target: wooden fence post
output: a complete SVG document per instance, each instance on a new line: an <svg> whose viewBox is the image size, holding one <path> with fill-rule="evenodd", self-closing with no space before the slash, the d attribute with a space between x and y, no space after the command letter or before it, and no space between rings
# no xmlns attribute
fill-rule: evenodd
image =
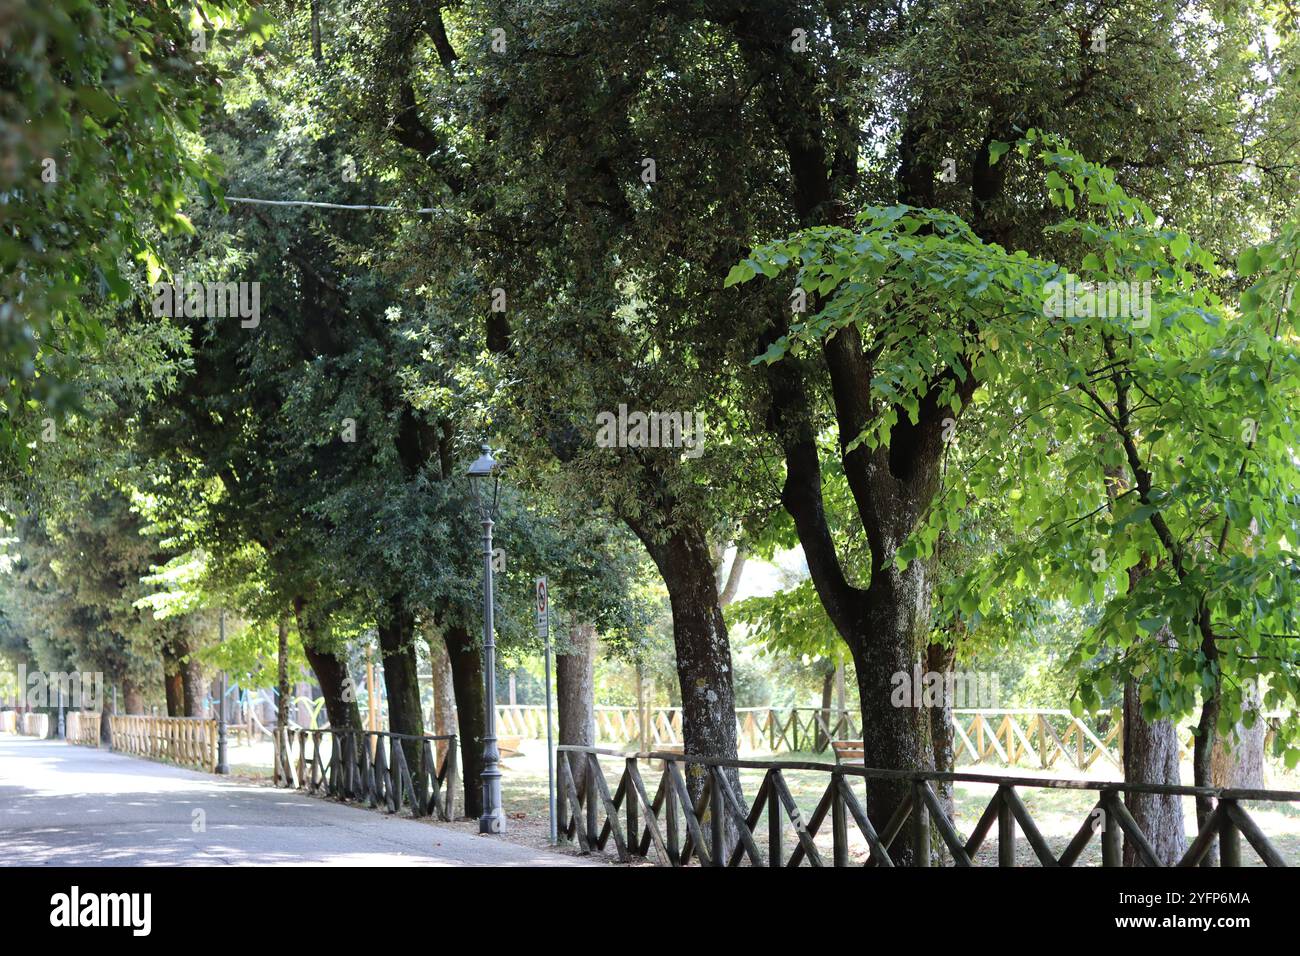
<svg viewBox="0 0 1300 956"><path fill-rule="evenodd" d="M999 867L1016 867L1016 825L1012 808L1010 801L1006 798L1004 788L999 788L998 794L999 798L998 819Z"/></svg>
<svg viewBox="0 0 1300 956"><path fill-rule="evenodd" d="M1101 799L1103 831L1102 842L1103 867L1122 867L1122 832L1118 817L1114 812L1114 804L1119 798L1118 792L1112 790L1103 792Z"/></svg>
<svg viewBox="0 0 1300 956"><path fill-rule="evenodd" d="M914 865L918 867L929 867L931 863L931 838L928 806L921 791L925 781L913 781L912 805L913 843L915 858Z"/></svg>
<svg viewBox="0 0 1300 956"><path fill-rule="evenodd" d="M841 785L842 773L835 769L831 774L832 800L833 867L848 867L848 837L845 801Z"/></svg>
<svg viewBox="0 0 1300 956"><path fill-rule="evenodd" d="M1225 868L1238 868L1242 866L1241 857L1241 833L1225 805L1219 828L1219 837L1221 866ZM1235 801L1219 800L1220 804L1226 804L1235 805Z"/></svg>

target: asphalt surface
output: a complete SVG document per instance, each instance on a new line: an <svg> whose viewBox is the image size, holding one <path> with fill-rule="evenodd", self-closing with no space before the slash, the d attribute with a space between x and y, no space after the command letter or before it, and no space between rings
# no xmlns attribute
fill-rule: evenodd
<svg viewBox="0 0 1300 956"><path fill-rule="evenodd" d="M0 866L281 865L408 866L584 866L584 860L364 809L347 806L295 792L243 784L164 764L55 741L0 735Z"/></svg>

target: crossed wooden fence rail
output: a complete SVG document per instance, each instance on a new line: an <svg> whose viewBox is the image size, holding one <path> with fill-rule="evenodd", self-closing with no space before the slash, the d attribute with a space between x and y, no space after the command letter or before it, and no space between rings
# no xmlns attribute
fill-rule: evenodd
<svg viewBox="0 0 1300 956"><path fill-rule="evenodd" d="M175 763L209 772L215 771L217 757L217 723L215 719L189 717L165 717L142 715L110 715L110 724L114 751Z"/></svg>
<svg viewBox="0 0 1300 956"><path fill-rule="evenodd" d="M999 867L1016 867L1016 833L1022 832L1039 864L1050 868L1074 865L1100 828L1103 867L1123 866L1122 840L1127 836L1143 866L1162 866L1153 847L1122 801L1125 791L1210 796L1216 800L1215 811L1177 866L1199 866L1218 839L1223 866L1242 866L1242 835L1267 867L1288 865L1241 804L1241 800L1300 802L1300 792L1203 788L1165 785L1005 777L966 773L904 772L819 763L702 758L670 752L626 753L564 744L558 748L563 802L558 826L585 853L604 849L612 837L620 861L647 856L653 846L660 865L685 866L693 859L706 866L850 866L850 826L866 840L870 853L864 866L895 866L891 853L906 829L915 866L931 866L933 834L937 833L956 867L974 866L977 852L996 825ZM1017 792L1017 787L1097 791L1098 802L1059 857L1053 853ZM996 791L970 835L963 838L936 794L932 784L950 781L996 784ZM910 789L892 817L877 830L850 783L850 779L906 781ZM783 776L790 769L827 773L828 783L811 816L805 820ZM765 770L765 775L752 804L727 781L727 768ZM637 764L651 759L664 761L658 787L652 800ZM693 766L706 775L702 794L693 802L681 766ZM600 762L601 757L621 760L624 768L612 793ZM832 853L828 862L814 839L830 815ZM574 762L587 766L581 802L575 783ZM784 851L787 827L796 837L788 854ZM766 816L766 848L757 845ZM730 844L729 828L737 835Z"/></svg>
<svg viewBox="0 0 1300 956"><path fill-rule="evenodd" d="M1100 757L1122 770L1122 722L1113 720L1104 738L1082 719L1065 710L1036 709L1030 710L970 710L952 711L955 761L977 763L995 761L1007 766L1035 764L1042 769L1050 769L1062 758L1079 770L1088 770Z"/></svg>
<svg viewBox="0 0 1300 956"><path fill-rule="evenodd" d="M1122 723L1115 719L1103 731L1064 709L956 709L951 712L955 760L959 763L997 763L1007 766L1035 766L1048 770L1061 761L1085 771L1101 758L1122 770ZM815 708L741 708L736 710L738 744L743 751L766 749L772 752L828 752L830 740L861 739L860 716L849 711ZM596 741L622 744L641 743L636 707L595 707ZM545 738L545 707L538 705L499 705L497 721L503 733L534 739ZM675 747L683 744L681 708L656 708L649 711L647 733L652 747ZM1189 737L1180 741L1189 756L1191 744Z"/></svg>
<svg viewBox="0 0 1300 956"><path fill-rule="evenodd" d="M381 805L394 814L409 806L414 817L436 814L440 820L453 819L458 781L457 740L455 735L419 736L377 731L285 728L275 733L274 782L276 786L301 789L309 793L322 793L344 801L364 801L371 809ZM423 768L417 780L412 778L403 741L420 741ZM328 756L322 754L322 742L328 737ZM292 759L295 741L297 745L297 758Z"/></svg>

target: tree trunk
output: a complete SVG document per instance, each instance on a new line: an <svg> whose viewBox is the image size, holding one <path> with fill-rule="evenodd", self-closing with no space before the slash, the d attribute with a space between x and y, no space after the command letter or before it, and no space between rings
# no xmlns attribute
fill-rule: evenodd
<svg viewBox="0 0 1300 956"><path fill-rule="evenodd" d="M174 659L170 661L164 656L165 665L164 672L164 689L167 714L171 717L184 716L185 712L182 670ZM171 670L167 670L167 663L171 666Z"/></svg>
<svg viewBox="0 0 1300 956"><path fill-rule="evenodd" d="M484 806L481 776L483 769L483 742L486 719L482 653L479 645L463 626L447 627L444 632L444 639L449 657L459 730L464 791L464 812L469 819L482 816Z"/></svg>
<svg viewBox="0 0 1300 956"><path fill-rule="evenodd" d="M112 741L111 718L115 714L114 695L110 692L105 695L100 711L101 715L99 737L100 743L111 749Z"/></svg>
<svg viewBox="0 0 1300 956"><path fill-rule="evenodd" d="M388 709L389 731L421 738L424 732L415 647L414 615L407 607L401 595L388 599L378 622L378 637L381 650ZM421 739L412 739L401 742L411 776L422 801L426 797L423 775L423 748Z"/></svg>
<svg viewBox="0 0 1300 956"><path fill-rule="evenodd" d="M926 659L930 631L929 608L931 588L926 561L914 560L902 572L891 562L880 568L867 593L863 625L850 641L861 699L864 757L866 767L894 770L933 770L935 753L930 729L931 717L922 700L910 699L901 707L893 700L897 674L911 684L914 665ZM909 792L907 781L876 780L868 789L868 815L878 829L885 827ZM899 840L891 851L891 858L900 865L913 865L912 847L907 840Z"/></svg>
<svg viewBox="0 0 1300 956"><path fill-rule="evenodd" d="M281 616L278 623L276 700L274 733L277 743L274 751L278 754L279 763L275 770L277 780L291 781L293 776L289 761L291 745L288 729L289 725L289 705L291 689L288 673L288 641L289 625L287 616Z"/></svg>
<svg viewBox="0 0 1300 956"><path fill-rule="evenodd" d="M1216 741L1211 760L1211 773L1213 785L1217 787L1241 789L1265 789L1264 760L1267 725L1259 711L1260 696L1253 692L1247 694L1246 705L1255 711L1255 722L1253 727L1247 728L1243 722L1238 722L1228 740L1220 739Z"/></svg>
<svg viewBox="0 0 1300 956"><path fill-rule="evenodd" d="M719 595L719 605L724 608L733 601L738 591L741 579L747 558L748 546L744 540L737 540L735 548L735 553L731 566L724 583L721 587Z"/></svg>
<svg viewBox="0 0 1300 956"><path fill-rule="evenodd" d="M1125 783L1179 784L1179 751L1175 724L1167 719L1149 723L1142 718L1139 685L1132 678L1124 684L1124 737L1123 758ZM1153 847L1162 865L1174 866L1187 849L1181 796L1126 792L1124 799L1125 805ZM1137 849L1125 835L1123 861L1125 866L1138 866ZM1118 822L1106 819L1104 826L1118 826Z"/></svg>
<svg viewBox="0 0 1300 956"><path fill-rule="evenodd" d="M830 671L824 675L821 697L821 710L823 721L829 728L832 702L835 685L836 671ZM814 750L819 753L825 751L829 746L829 735L818 725L814 742Z"/></svg>
<svg viewBox="0 0 1300 956"><path fill-rule="evenodd" d="M292 692L288 672L288 621L286 617L281 617L278 627L276 723L277 730L287 729L289 722L289 705Z"/></svg>
<svg viewBox="0 0 1300 956"><path fill-rule="evenodd" d="M456 709L451 664L445 641L439 635L430 633L427 638L431 664L433 693L433 733L438 736L450 736L457 735ZM439 763L444 759L448 745L444 742L437 742L435 749Z"/></svg>
<svg viewBox="0 0 1300 956"><path fill-rule="evenodd" d="M345 662L331 652L317 650L308 643L304 641L304 651L318 683L325 701L325 708L330 729L361 729L362 725L355 696L351 691Z"/></svg>
<svg viewBox="0 0 1300 956"><path fill-rule="evenodd" d="M670 600L682 707L685 750L687 754L735 759L737 748L733 677L727 629L718 601L713 568L704 535L694 528L681 528L663 542L643 539L666 585ZM688 768L688 783L693 799L702 791L706 772L697 764Z"/></svg>
<svg viewBox="0 0 1300 956"><path fill-rule="evenodd" d="M130 715L141 715L145 713L145 708L143 695L138 685L123 677L122 684L125 714Z"/></svg>
<svg viewBox="0 0 1300 956"><path fill-rule="evenodd" d="M824 342L823 353L830 375L844 472L871 554L870 581L865 589L845 572L826 515L820 454L809 385L800 366L786 361L772 363L765 370L770 390L769 418L786 456L786 477L781 494L782 503L793 518L821 604L852 654L860 693L866 766L895 771L931 770L934 759L929 717L918 700L899 707L892 702L896 674L909 683L913 667L925 659L931 631L929 560L915 559L900 570L896 561L898 549L914 530L939 487L945 417L953 414L936 387L923 397L915 419L907 410L899 411L887 446L847 448L870 425L880 410L870 392L872 373L869 351L855 326L849 325ZM868 813L876 828L885 827L909 792L908 781L875 781L868 791ZM955 396L964 404L976 384L970 374L956 387ZM911 863L911 846L894 843L899 863ZM782 334L788 317L784 316L771 333Z"/></svg>
<svg viewBox="0 0 1300 956"><path fill-rule="evenodd" d="M298 596L293 602L294 615L303 649L325 700L325 708L330 727L336 729L362 729L359 711L345 661L330 651L323 649L320 639L313 631L308 619L306 600Z"/></svg>
<svg viewBox="0 0 1300 956"><path fill-rule="evenodd" d="M669 593L682 707L685 754L735 759L738 751L732 669L727 629L720 606L713 566L704 534L694 527L679 527L665 541L637 532L655 562ZM686 782L692 801L697 801L703 791L708 771L700 764L685 764ZM722 773L738 802L744 805L738 771L729 768ZM724 822L724 838L727 848L735 845L738 830L729 815Z"/></svg>
<svg viewBox="0 0 1300 956"><path fill-rule="evenodd" d="M205 699L207 695L208 685L203 675L203 669L201 664L194 655L190 655L190 660L183 663L181 671L185 712L189 717L204 717Z"/></svg>
<svg viewBox="0 0 1300 956"><path fill-rule="evenodd" d="M595 745L594 685L594 663L596 651L596 632L593 624L579 624L571 628L566 652L556 656L556 694L559 730L558 743L590 747ZM574 759L571 763L573 777L580 801L584 798L587 775L587 761Z"/></svg>
<svg viewBox="0 0 1300 956"><path fill-rule="evenodd" d="M929 708L929 724L934 756L934 769L939 772L952 773L955 768L954 734L952 713L954 702L945 691L938 706ZM936 642L929 645L927 651L927 671L942 676L944 689L950 686L946 677L955 670L956 646ZM953 785L948 780L934 783L934 790L949 819L953 820Z"/></svg>

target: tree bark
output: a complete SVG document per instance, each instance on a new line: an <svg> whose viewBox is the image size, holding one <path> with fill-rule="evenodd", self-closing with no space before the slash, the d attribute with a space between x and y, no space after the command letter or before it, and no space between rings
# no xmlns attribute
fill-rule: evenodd
<svg viewBox="0 0 1300 956"><path fill-rule="evenodd" d="M325 699L325 708L330 727L334 729L361 729L362 725L354 693L349 692L348 675L344 661L331 652L321 651L305 644L304 651Z"/></svg>
<svg viewBox="0 0 1300 956"><path fill-rule="evenodd" d="M735 545L735 554L724 584L722 585L719 597L719 605L724 608L733 601L738 591L748 554L748 544L743 540L738 540Z"/></svg>
<svg viewBox="0 0 1300 956"><path fill-rule="evenodd" d="M112 741L111 718L115 714L114 695L109 691L102 702L99 737L100 743L111 749Z"/></svg>
<svg viewBox="0 0 1300 956"><path fill-rule="evenodd" d="M929 721L934 757L934 769L939 772L952 773L955 768L954 734L952 713L954 702L945 691L938 706L929 708ZM927 671L943 676L943 687L948 688L947 675L955 670L956 646L933 642L927 648ZM953 787L950 781L935 782L935 792L949 819L953 820Z"/></svg>
<svg viewBox="0 0 1300 956"><path fill-rule="evenodd" d="M735 759L737 750L735 711L731 661L727 630L719 603L713 568L704 535L697 528L683 527L674 530L665 541L658 541L634 527L656 564L669 593L682 706L685 750L687 754ZM687 780L693 800L702 792L706 774L701 765L688 766Z"/></svg>
<svg viewBox="0 0 1300 956"><path fill-rule="evenodd" d="M568 649L556 657L556 694L559 730L559 743L582 746L595 746L594 683L594 663L596 651L595 625L583 623L570 628ZM572 764L573 777L580 801L584 798L587 775L587 762L575 760Z"/></svg>
<svg viewBox="0 0 1300 956"><path fill-rule="evenodd" d="M169 656L168 652L164 652L164 689L167 714L172 717L184 716L185 712L183 669L173 656Z"/></svg>
<svg viewBox="0 0 1300 956"><path fill-rule="evenodd" d="M204 717L204 712L208 686L203 674L203 668L197 657L191 654L189 660L183 663L181 672L185 713L191 717Z"/></svg>
<svg viewBox="0 0 1300 956"><path fill-rule="evenodd" d="M1217 787L1243 789L1265 789L1264 760L1267 725L1259 712L1259 697L1257 693L1248 693L1246 700L1247 706L1256 712L1254 727L1247 728L1243 722L1238 722L1228 742L1221 738L1216 741L1211 760L1211 773L1213 785Z"/></svg>
<svg viewBox="0 0 1300 956"><path fill-rule="evenodd" d="M281 617L278 626L276 723L277 730L282 730L289 725L289 703L292 692L288 672L288 636L289 630L287 618Z"/></svg>
<svg viewBox="0 0 1300 956"><path fill-rule="evenodd" d="M130 715L142 715L145 711L144 698L139 686L130 680L123 678L122 685L125 714Z"/></svg>
<svg viewBox="0 0 1300 956"><path fill-rule="evenodd" d="M1177 784L1179 780L1179 750L1175 725L1170 719L1147 722L1142 718L1139 684L1130 678L1124 685L1124 737L1123 758L1125 783ZM1125 805L1154 848L1162 865L1173 866L1187 850L1181 797L1174 795L1125 793ZM1125 835L1123 857L1124 866L1138 866L1137 850ZM1105 827L1118 826L1117 821L1105 819Z"/></svg>
<svg viewBox="0 0 1300 956"><path fill-rule="evenodd" d="M467 817L478 818L484 811L481 775L483 770L483 742L486 720L482 653L479 645L463 626L445 628L444 637L450 663L459 731L464 791L464 812Z"/></svg>
<svg viewBox="0 0 1300 956"><path fill-rule="evenodd" d="M832 670L824 675L821 697L821 711L824 723L829 727L831 723L831 713L836 673ZM814 742L814 750L819 753L825 751L829 746L829 735L818 726Z"/></svg>
<svg viewBox="0 0 1300 956"><path fill-rule="evenodd" d="M669 593L682 707L685 754L736 759L737 740L732 668L727 630L719 602L718 589L705 535L697 527L679 526L661 541L633 525L659 570ZM692 801L698 801L703 792L708 770L701 764L684 764L688 791ZM710 853L726 853L739 836L733 818L726 815L723 825L725 848L710 848ZM744 805L738 771L730 768L722 772L737 801Z"/></svg>
<svg viewBox="0 0 1300 956"><path fill-rule="evenodd" d="M440 635L430 633L427 638L431 664L433 692L433 733L438 736L458 735L452 668L446 644ZM435 748L440 763L444 759L448 745L439 741Z"/></svg>
<svg viewBox="0 0 1300 956"><path fill-rule="evenodd" d="M377 625L388 705L389 731L421 738L424 732L415 647L414 616L400 594L387 601ZM426 797L423 775L423 746L419 738L401 742L409 770L421 800Z"/></svg>
<svg viewBox="0 0 1300 956"><path fill-rule="evenodd" d="M346 663L332 652L321 648L320 643L307 620L305 599L298 597L293 602L295 618L304 651L325 700L325 707L330 727L336 729L362 729L359 711L347 670Z"/></svg>
<svg viewBox="0 0 1300 956"><path fill-rule="evenodd" d="M893 697L895 675L903 674L911 682L914 663L924 658L929 642L929 581L925 562L914 561L903 571L881 569L870 590L881 593L868 603L865 629L855 632L852 647L861 700L865 766L894 770L934 770L934 752L930 729L930 716L922 701L912 700L909 706L896 706ZM867 811L877 828L884 826L910 792L907 781L878 780L868 790ZM890 854L899 865L913 865L912 846L906 842L896 843Z"/></svg>

